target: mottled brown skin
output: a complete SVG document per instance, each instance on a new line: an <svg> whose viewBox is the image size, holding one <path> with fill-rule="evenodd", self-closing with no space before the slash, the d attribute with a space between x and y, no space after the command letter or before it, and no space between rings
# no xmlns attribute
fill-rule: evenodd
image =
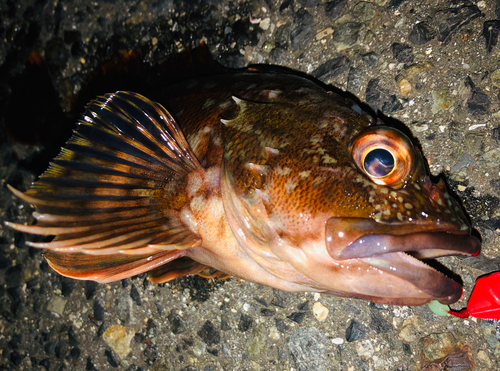
<svg viewBox="0 0 500 371"><path fill-rule="evenodd" d="M153 269L151 276L154 281L161 282L185 274L198 272L207 266L255 282L290 291L317 291L372 300L379 303L418 305L436 299L444 303L455 302L460 296L462 287L410 255L427 258L453 254L478 254L480 242L470 235L470 228L457 202L450 198L443 183L433 184L428 177L421 154L405 136L397 130L376 125L374 120L350 101L324 89L308 79L280 71L248 69L224 75L194 80L165 89L150 97L165 107L173 117L172 128L179 127L190 146L179 157L187 156L187 167L174 159L163 178L145 171L141 165L131 170L157 180L153 181L128 180L142 189L147 184L153 184L154 191L115 190L116 194L144 198L137 200L150 214L153 227L162 231L156 236L153 229L145 229L145 237L128 236L129 245L111 244L103 238L87 246L87 251L74 246L74 258L66 258L67 251L57 250L54 244L32 244L54 250L46 255L51 265L62 274L77 278L110 281ZM396 162L396 169L386 177L373 177L363 167L364 150L380 147L390 149ZM39 185L20 197L44 209ZM12 225L16 229L31 233L41 233L51 225L39 219L41 228ZM102 260L95 259L96 270L82 253L103 254ZM69 167L68 174L87 179L87 175ZM72 238L69 232L58 235L56 241ZM175 146L183 141L182 136L173 137ZM155 106L144 99L139 105ZM92 188L88 193L98 194L98 189ZM145 118L136 112L131 117ZM120 254L130 256L124 262ZM134 163L142 163L140 159L132 158ZM164 220L163 227L155 218Z"/></svg>

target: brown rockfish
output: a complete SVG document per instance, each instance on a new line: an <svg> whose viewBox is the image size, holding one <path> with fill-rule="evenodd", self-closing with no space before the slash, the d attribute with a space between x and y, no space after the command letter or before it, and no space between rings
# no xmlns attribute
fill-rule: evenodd
<svg viewBox="0 0 500 371"><path fill-rule="evenodd" d="M480 245L459 205L449 194L442 180L435 184L430 179L421 153L403 133L376 120L351 101L325 89L309 79L278 70L255 67L215 76L196 79L166 88L147 98L135 93L121 91L99 97L88 105L71 139L32 188L24 193L12 189L15 195L34 206L37 225L6 224L20 232L55 236L52 242L27 242L31 246L46 249L45 257L54 270L68 277L108 282L147 272L152 282L164 282L183 275L200 273L208 267L246 280L292 292L314 291L390 304L419 305L436 299L443 303L453 303L461 297L462 286L420 260L455 254L478 255Z"/></svg>

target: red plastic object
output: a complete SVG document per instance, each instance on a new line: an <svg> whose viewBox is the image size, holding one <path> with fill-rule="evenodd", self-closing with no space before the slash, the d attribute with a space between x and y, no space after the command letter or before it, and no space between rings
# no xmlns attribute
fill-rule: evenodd
<svg viewBox="0 0 500 371"><path fill-rule="evenodd" d="M468 302L467 308L460 311L449 311L450 314L463 318L467 318L469 315L477 318L496 319L500 319L500 272L495 272L478 279Z"/></svg>

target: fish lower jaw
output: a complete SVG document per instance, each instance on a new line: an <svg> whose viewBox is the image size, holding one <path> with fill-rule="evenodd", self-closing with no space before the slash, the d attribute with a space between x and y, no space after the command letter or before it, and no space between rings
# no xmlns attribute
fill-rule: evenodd
<svg viewBox="0 0 500 371"><path fill-rule="evenodd" d="M381 270L383 273L393 275L411 284L426 294L432 299L437 300L443 304L451 304L459 300L462 294L462 286L441 272L406 252L396 252L376 256L358 259L371 266Z"/></svg>

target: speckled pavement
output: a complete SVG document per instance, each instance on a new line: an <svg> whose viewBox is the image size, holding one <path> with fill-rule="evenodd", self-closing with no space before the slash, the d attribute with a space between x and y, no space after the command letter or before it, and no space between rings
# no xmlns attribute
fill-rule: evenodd
<svg viewBox="0 0 500 371"><path fill-rule="evenodd" d="M500 26L500 1L375 0L368 3L348 0L174 1L104 0L100 1L4 0L0 2L0 110L4 110L31 51L38 51L47 62L53 86L63 109L69 110L72 97L80 90L90 72L117 52L141 48L144 62L153 66L174 52L206 42L216 60L229 67L241 67L251 63L277 64L301 71L351 93L387 117L402 121L419 141L434 176L443 173L453 191L461 198L475 228L482 235L483 247L481 257L439 259L446 266L461 277L465 286L464 298L452 307L463 308L477 277L500 268L500 252L500 48L497 43ZM75 281L56 275L47 265L40 252L25 245L25 240L34 238L5 228L2 223L0 232L0 369L11 370L342 370L499 370L500 332L497 321L437 317L426 307L383 306L363 301L337 298L318 294L291 294L232 278L222 282L190 276L159 286L148 283L144 275L111 284ZM19 201L4 187L6 183L25 191L48 164L47 150L41 146L28 146L12 142L0 129L0 221L32 222L30 206ZM26 99L27 111L35 102Z"/></svg>

